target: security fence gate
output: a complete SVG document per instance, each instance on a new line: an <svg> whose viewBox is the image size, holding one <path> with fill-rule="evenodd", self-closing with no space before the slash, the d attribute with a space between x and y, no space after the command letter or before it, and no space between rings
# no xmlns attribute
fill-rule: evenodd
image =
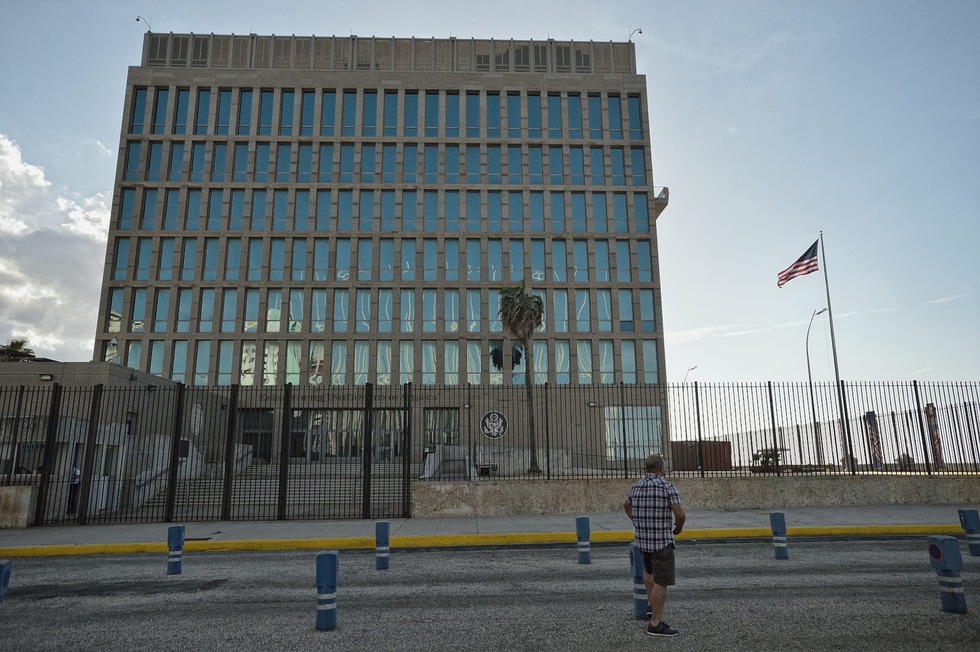
<svg viewBox="0 0 980 652"><path fill-rule="evenodd" d="M523 386L262 386L198 387L147 384L131 380L127 386L66 387L61 385L0 387L0 486L29 485L37 492L34 524L198 520L394 518L411 516L411 483L421 481L558 481L574 478L639 478L648 452L663 452L673 475L725 477L857 474L868 476L980 474L980 383L729 384L631 385L535 385L529 395Z"/></svg>

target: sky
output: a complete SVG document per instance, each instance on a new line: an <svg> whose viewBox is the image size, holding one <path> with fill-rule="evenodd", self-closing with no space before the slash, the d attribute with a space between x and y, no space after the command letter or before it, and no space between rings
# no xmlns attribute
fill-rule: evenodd
<svg viewBox="0 0 980 652"><path fill-rule="evenodd" d="M655 185L669 187L670 205L657 221L667 382L806 381L807 333L814 382L835 379L829 313L813 317L830 299L840 376L845 381L978 381L980 374L980 3L975 0L754 0L522 1L412 0L150 1L0 0L0 343L25 337L38 355L64 361L91 361L128 66L139 64L146 17L155 32L174 32L625 41L634 29L638 73L646 76ZM820 270L776 288L777 273L795 261L823 233Z"/></svg>

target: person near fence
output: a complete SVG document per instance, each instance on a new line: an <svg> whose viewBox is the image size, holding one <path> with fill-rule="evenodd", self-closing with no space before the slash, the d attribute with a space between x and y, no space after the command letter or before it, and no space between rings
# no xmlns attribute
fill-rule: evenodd
<svg viewBox="0 0 980 652"><path fill-rule="evenodd" d="M652 452L646 459L646 475L632 487L623 505L625 511L633 522L635 540L644 560L644 581L650 606L650 619L646 632L652 636L677 636L678 630L669 626L661 617L668 586L675 584L674 537L682 531L686 518L677 489L664 478L665 470L663 457Z"/></svg>
<svg viewBox="0 0 980 652"><path fill-rule="evenodd" d="M81 471L77 466L73 466L71 470L69 481L68 504L66 514L70 515L76 513L78 504L78 497L81 480Z"/></svg>

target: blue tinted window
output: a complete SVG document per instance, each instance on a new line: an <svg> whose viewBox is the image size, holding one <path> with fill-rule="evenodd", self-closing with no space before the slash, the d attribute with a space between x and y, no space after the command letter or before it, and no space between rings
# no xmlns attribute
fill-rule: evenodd
<svg viewBox="0 0 980 652"><path fill-rule="evenodd" d="M171 149L169 171L169 181L180 181L182 178L182 169L185 146L183 142L172 142Z"/></svg>
<svg viewBox="0 0 980 652"><path fill-rule="evenodd" d="M273 113L273 103L274 95L272 90L261 90L259 100L259 121L257 134L262 135L271 135L272 131Z"/></svg>
<svg viewBox="0 0 980 652"><path fill-rule="evenodd" d="M206 230L213 231L222 230L222 225L221 221L222 215L223 193L222 189L214 189L209 192L209 201L206 226Z"/></svg>
<svg viewBox="0 0 980 652"><path fill-rule="evenodd" d="M533 138L540 138L542 134L542 125L541 96L536 94L530 94L527 96L528 112L528 137Z"/></svg>
<svg viewBox="0 0 980 652"><path fill-rule="evenodd" d="M373 245L371 238L360 238L357 245L358 249L357 280L363 281L372 279Z"/></svg>
<svg viewBox="0 0 980 652"><path fill-rule="evenodd" d="M588 117L589 137L593 139L600 139L603 137L601 113L601 104L599 96L589 96L587 100L588 106Z"/></svg>
<svg viewBox="0 0 980 652"><path fill-rule="evenodd" d="M318 231L330 231L331 191L322 189L317 191L316 200L316 218L315 229Z"/></svg>
<svg viewBox="0 0 980 652"><path fill-rule="evenodd" d="M151 134L160 134L165 133L167 113L167 106L169 95L168 89L164 88L158 88L155 93L154 110L154 115L151 130Z"/></svg>
<svg viewBox="0 0 980 652"><path fill-rule="evenodd" d="M215 143L213 151L212 170L211 177L212 181L224 181L227 158L227 143Z"/></svg>
<svg viewBox="0 0 980 652"><path fill-rule="evenodd" d="M487 230L491 233L495 233L502 230L502 216L503 212L502 205L502 196L500 191L488 191L487 196Z"/></svg>
<svg viewBox="0 0 980 652"><path fill-rule="evenodd" d="M395 230L395 190L382 190L380 200L380 231L391 232Z"/></svg>
<svg viewBox="0 0 980 652"><path fill-rule="evenodd" d="M129 133L134 134L143 134L146 107L147 93L147 88L136 88L133 93L133 97L130 118Z"/></svg>
<svg viewBox="0 0 980 652"><path fill-rule="evenodd" d="M402 181L405 183L415 183L417 179L418 156L417 145L405 144L403 150L403 166Z"/></svg>
<svg viewBox="0 0 980 652"><path fill-rule="evenodd" d="M507 136L510 138L519 138L522 136L521 129L520 104L520 95L516 94L508 94L507 99Z"/></svg>
<svg viewBox="0 0 980 652"><path fill-rule="evenodd" d="M250 223L250 229L253 231L261 231L265 230L265 224L267 213L267 192L264 190L254 190L252 196L252 211Z"/></svg>
<svg viewBox="0 0 980 652"><path fill-rule="evenodd" d="M295 93L291 90L284 90L281 94L280 114L279 125L279 135L284 136L292 135L293 131L294 106L295 102Z"/></svg>
<svg viewBox="0 0 980 652"><path fill-rule="evenodd" d="M567 281L567 259L566 244L564 240L553 240L551 245L552 263L552 280L558 282L563 282Z"/></svg>
<svg viewBox="0 0 980 652"><path fill-rule="evenodd" d="M445 230L448 232L455 232L459 230L460 207L460 195L458 191L446 191L445 196Z"/></svg>
<svg viewBox="0 0 980 652"><path fill-rule="evenodd" d="M333 136L335 132L336 92L332 90L325 90L322 94L321 121L320 133L324 136Z"/></svg>
<svg viewBox="0 0 980 652"><path fill-rule="evenodd" d="M480 158L480 150L478 145L470 145L468 146L462 146L465 148L466 170L466 182L474 184L479 183L481 176L480 167L481 163Z"/></svg>
<svg viewBox="0 0 980 652"><path fill-rule="evenodd" d="M232 92L229 90L219 90L218 95L217 119L215 131L216 135L229 135L231 108L231 98Z"/></svg>
<svg viewBox="0 0 980 652"><path fill-rule="evenodd" d="M575 240L573 243L573 264L574 268L573 281L578 282L585 282L589 281L589 273L590 263L588 253L587 241L583 240Z"/></svg>
<svg viewBox="0 0 980 652"><path fill-rule="evenodd" d="M602 283L609 282L610 278L609 248L607 240L595 240L594 245L595 249L594 256L595 272L596 276L595 280Z"/></svg>
<svg viewBox="0 0 980 652"><path fill-rule="evenodd" d="M403 136L414 136L418 135L418 93L414 91L405 92L405 98Z"/></svg>
<svg viewBox="0 0 980 652"><path fill-rule="evenodd" d="M548 137L551 139L560 139L562 135L561 104L561 97L558 95L549 95L547 99L548 127Z"/></svg>
<svg viewBox="0 0 980 652"><path fill-rule="evenodd" d="M268 180L271 151L269 143L257 143L256 148L255 161L254 165L253 178L256 182L264 182Z"/></svg>
<svg viewBox="0 0 980 652"><path fill-rule="evenodd" d="M363 144L361 150L361 159L360 180L362 183L373 182L375 179L376 147L372 144Z"/></svg>
<svg viewBox="0 0 980 652"><path fill-rule="evenodd" d="M535 239L531 241L530 256L531 256L530 265L530 269L531 279L537 282L544 281L546 277L545 240Z"/></svg>
<svg viewBox="0 0 980 652"><path fill-rule="evenodd" d="M471 138L475 138L480 136L480 97L478 93L467 93L466 98L466 137Z"/></svg>
<svg viewBox="0 0 980 652"><path fill-rule="evenodd" d="M175 230L178 228L179 216L179 197L180 191L177 189L166 189L164 197L164 205L162 230Z"/></svg>
<svg viewBox="0 0 980 652"><path fill-rule="evenodd" d="M338 194L337 223L338 230L343 231L350 231L353 217L353 192L350 190L340 190Z"/></svg>
<svg viewBox="0 0 980 652"><path fill-rule="evenodd" d="M423 192L423 230L428 231L434 231L438 230L438 193L434 190L427 190Z"/></svg>
<svg viewBox="0 0 980 652"><path fill-rule="evenodd" d="M438 182L438 146L433 144L424 146L424 153L423 166L424 172L423 181L426 183L434 183Z"/></svg>
<svg viewBox="0 0 980 652"><path fill-rule="evenodd" d="M460 175L460 158L458 145L445 145L445 183L459 183Z"/></svg>
<svg viewBox="0 0 980 652"><path fill-rule="evenodd" d="M487 183L494 184L499 184L501 181L501 153L500 146L496 145L487 145Z"/></svg>
<svg viewBox="0 0 980 652"><path fill-rule="evenodd" d="M532 232L542 232L545 230L544 225L544 219L543 192L531 192L529 195L529 230Z"/></svg>
<svg viewBox="0 0 980 652"><path fill-rule="evenodd" d="M129 238L117 238L115 244L115 248L112 280L126 280L130 243Z"/></svg>
<svg viewBox="0 0 980 652"><path fill-rule="evenodd" d="M381 179L382 183L392 183L396 182L396 171L397 167L396 156L396 145L392 144L384 144L382 147L382 166Z"/></svg>
<svg viewBox="0 0 980 652"><path fill-rule="evenodd" d="M189 102L189 89L177 89L176 102L174 112L174 121L172 133L176 135L183 135L187 133L188 108Z"/></svg>
<svg viewBox="0 0 980 652"><path fill-rule="evenodd" d="M359 198L358 214L358 230L364 232L372 232L374 229L374 190L361 190Z"/></svg>
<svg viewBox="0 0 980 652"><path fill-rule="evenodd" d="M383 136L396 136L397 132L398 110L397 112L398 95L396 91L386 91L384 95L383 106Z"/></svg>
<svg viewBox="0 0 980 652"><path fill-rule="evenodd" d="M446 98L446 123L445 136L453 138L459 137L460 133L460 110L459 95L455 93L447 93Z"/></svg>
<svg viewBox="0 0 980 652"><path fill-rule="evenodd" d="M303 143L298 146L298 153L296 181L302 183L309 183L312 179L312 145L307 143Z"/></svg>
<svg viewBox="0 0 980 652"><path fill-rule="evenodd" d="M151 142L148 148L146 178L149 181L159 181L162 161L162 152L163 144L160 142Z"/></svg>
<svg viewBox="0 0 980 652"><path fill-rule="evenodd" d="M574 185L582 185L585 183L584 176L584 158L582 146L573 146L569 148L569 182Z"/></svg>
<svg viewBox="0 0 980 652"><path fill-rule="evenodd" d="M314 110L315 100L315 93L312 91L303 91L301 95L300 128L300 136L307 136L313 135Z"/></svg>
<svg viewBox="0 0 980 652"><path fill-rule="evenodd" d="M401 224L402 230L409 231L413 231L416 229L417 207L417 193L414 191L406 191L402 193L402 217Z"/></svg>
<svg viewBox="0 0 980 652"><path fill-rule="evenodd" d="M459 281L459 241L455 239L447 239L444 241L445 255L445 281Z"/></svg>
<svg viewBox="0 0 980 652"><path fill-rule="evenodd" d="M541 147L536 145L531 145L528 149L528 153L529 183L534 184L542 184L544 180L543 177L543 160Z"/></svg>
<svg viewBox="0 0 980 652"><path fill-rule="evenodd" d="M523 229L523 195L521 191L510 191L508 194L508 230L511 232L521 232Z"/></svg>
<svg viewBox="0 0 980 652"><path fill-rule="evenodd" d="M237 281L240 277L241 255L241 238L227 238L226 244L225 281Z"/></svg>
<svg viewBox="0 0 980 652"><path fill-rule="evenodd" d="M362 123L361 134L364 136L375 136L377 129L377 93L374 91L364 91L362 101Z"/></svg>
<svg viewBox="0 0 980 652"><path fill-rule="evenodd" d="M356 132L356 116L357 102L356 91L344 91L342 101L341 124L341 135L348 136L353 136Z"/></svg>
<svg viewBox="0 0 980 652"><path fill-rule="evenodd" d="M249 90L241 90L239 96L238 119L236 133L239 135L249 135L251 127L252 106L253 96L253 91Z"/></svg>
<svg viewBox="0 0 980 652"><path fill-rule="evenodd" d="M579 95L569 95L567 99L568 129L569 138L578 139L582 138L582 112L581 99Z"/></svg>
<svg viewBox="0 0 980 652"><path fill-rule="evenodd" d="M481 199L479 191L466 191L466 229L470 231L480 231L481 217Z"/></svg>
<svg viewBox="0 0 980 652"><path fill-rule="evenodd" d="M649 232L649 218L646 195L645 193L636 193L634 196L634 214L633 221L636 232L645 233Z"/></svg>
<svg viewBox="0 0 980 652"><path fill-rule="evenodd" d="M431 137L439 136L439 95L438 91L426 91L425 96L425 137Z"/></svg>
<svg viewBox="0 0 980 652"><path fill-rule="evenodd" d="M620 97L612 95L607 98L607 106L609 125L609 138L616 140L622 139L622 118Z"/></svg>
<svg viewBox="0 0 980 652"><path fill-rule="evenodd" d="M618 147L614 147L610 149L610 181L612 185L625 185L625 166L623 149Z"/></svg>
<svg viewBox="0 0 980 652"><path fill-rule="evenodd" d="M191 231L199 229L199 224L201 205L201 191L198 189L189 189L187 199L185 221L185 229Z"/></svg>
<svg viewBox="0 0 980 652"><path fill-rule="evenodd" d="M232 173L232 181L247 181L248 155L248 143L235 143Z"/></svg>
<svg viewBox="0 0 980 652"><path fill-rule="evenodd" d="M333 168L334 146L331 144L322 144L319 151L318 174L318 180L322 183L328 183L332 182L334 177Z"/></svg>
<svg viewBox="0 0 980 652"><path fill-rule="evenodd" d="M509 277L511 281L522 281L524 278L524 244L522 240L516 239L512 239L509 243L509 268L510 272Z"/></svg>
<svg viewBox="0 0 980 652"><path fill-rule="evenodd" d="M627 97L628 127L630 140L642 140L643 136L641 111L640 98L636 96Z"/></svg>
<svg viewBox="0 0 980 652"><path fill-rule="evenodd" d="M140 176L139 167L139 163L141 147L141 143L137 142L128 142L127 146L124 179L133 181L138 180Z"/></svg>
<svg viewBox="0 0 980 652"><path fill-rule="evenodd" d="M603 148L594 146L590 148L590 181L591 185L603 185L605 182L604 159Z"/></svg>
<svg viewBox="0 0 980 652"><path fill-rule="evenodd" d="M210 105L210 90L199 88L197 92L197 102L195 116L194 134L199 135L207 134L208 128Z"/></svg>
<svg viewBox="0 0 980 652"><path fill-rule="evenodd" d="M154 230L156 227L157 203L157 190L145 190L144 192L140 228L146 230Z"/></svg>
<svg viewBox="0 0 980 652"><path fill-rule="evenodd" d="M557 233L565 232L564 192L551 192L549 196L550 219L551 223L551 231Z"/></svg>
<svg viewBox="0 0 980 652"><path fill-rule="evenodd" d="M117 228L121 230L128 230L132 228L132 220L134 212L135 196L135 189L131 188L126 188L121 190L120 203L120 209L119 218L117 224Z"/></svg>
<svg viewBox="0 0 980 652"><path fill-rule="evenodd" d="M354 144L342 144L341 148L339 181L343 183L350 183L354 181Z"/></svg>
<svg viewBox="0 0 980 652"><path fill-rule="evenodd" d="M310 201L310 190L300 189L295 191L295 201L293 230L300 231L306 231L309 227Z"/></svg>
<svg viewBox="0 0 980 652"><path fill-rule="evenodd" d="M507 179L509 184L518 184L522 183L522 174L521 163L522 165L521 148L519 145L507 145L508 171Z"/></svg>
<svg viewBox="0 0 980 652"><path fill-rule="evenodd" d="M273 195L272 222L272 231L278 231L289 230L288 195L288 191L284 190L274 190Z"/></svg>
<svg viewBox="0 0 980 652"><path fill-rule="evenodd" d="M498 93L487 93L486 98L487 126L487 138L499 138L501 134L500 108L500 97Z"/></svg>
<svg viewBox="0 0 980 652"><path fill-rule="evenodd" d="M291 144L287 143L280 143L277 145L276 162L276 181L282 183L290 181L291 157Z"/></svg>
<svg viewBox="0 0 980 652"><path fill-rule="evenodd" d="M612 193L613 205L613 214L614 232L619 233L625 233L629 232L629 224L626 203L626 197L625 193Z"/></svg>
<svg viewBox="0 0 980 652"><path fill-rule="evenodd" d="M616 278L617 282L631 282L631 270L630 261L629 242L625 240L617 240L615 248L616 254Z"/></svg>
<svg viewBox="0 0 980 652"><path fill-rule="evenodd" d="M630 149L631 165L631 185L642 186L646 184L645 163L645 150L641 147L635 147Z"/></svg>

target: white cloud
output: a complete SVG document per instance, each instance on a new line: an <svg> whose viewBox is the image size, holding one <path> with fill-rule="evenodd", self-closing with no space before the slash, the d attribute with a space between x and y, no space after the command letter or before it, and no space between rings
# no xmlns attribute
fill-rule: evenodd
<svg viewBox="0 0 980 652"><path fill-rule="evenodd" d="M970 296L966 294L956 294L950 296L938 298L936 299L925 301L926 304L941 304L950 303L957 300Z"/></svg>
<svg viewBox="0 0 980 652"><path fill-rule="evenodd" d="M70 361L91 359L102 273L104 265L106 236L111 200L110 192L83 197L64 191L57 191L46 177L43 169L24 160L19 146L4 134L0 134L0 227L5 235L0 240L0 341L22 336L40 356Z"/></svg>

